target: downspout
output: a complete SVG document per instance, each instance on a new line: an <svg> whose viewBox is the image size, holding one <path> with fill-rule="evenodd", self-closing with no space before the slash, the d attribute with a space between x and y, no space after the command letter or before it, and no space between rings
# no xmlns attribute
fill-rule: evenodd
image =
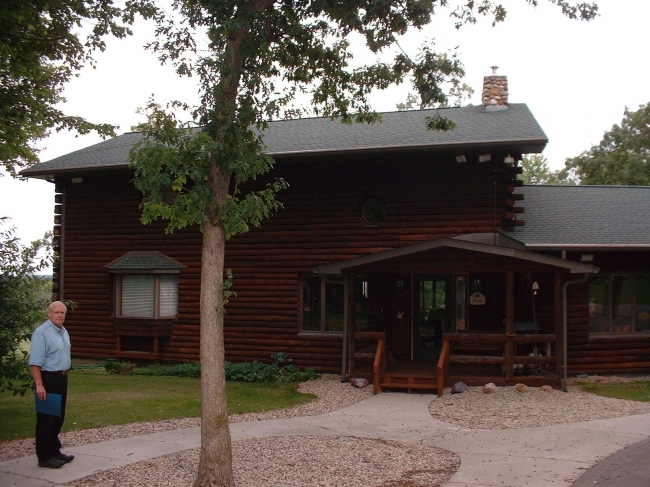
<svg viewBox="0 0 650 487"><path fill-rule="evenodd" d="M344 303L343 326L343 339L342 362L341 382L347 382L347 365L348 343L348 333L349 329L348 316L348 290L347 275L344 275L343 280L334 280L327 277L323 280L327 283L339 285L342 284L344 287Z"/></svg>
<svg viewBox="0 0 650 487"><path fill-rule="evenodd" d="M567 286L586 282L590 276L586 273L583 278L565 282L563 286L563 362L563 368L562 389L564 392L568 392L566 382L567 384L567 377L568 345L568 321L567 298Z"/></svg>

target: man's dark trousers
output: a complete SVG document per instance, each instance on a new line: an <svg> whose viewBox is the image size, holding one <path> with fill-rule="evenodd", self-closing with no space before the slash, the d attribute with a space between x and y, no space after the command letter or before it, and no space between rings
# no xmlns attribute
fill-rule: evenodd
<svg viewBox="0 0 650 487"><path fill-rule="evenodd" d="M45 371L41 371L42 380L47 394L52 393L61 394L62 398L61 405L61 417L41 413L37 413L36 430L35 441L36 439L36 451L39 462L44 462L60 453L61 444L58 437L64 422L67 393L68 377L59 373Z"/></svg>

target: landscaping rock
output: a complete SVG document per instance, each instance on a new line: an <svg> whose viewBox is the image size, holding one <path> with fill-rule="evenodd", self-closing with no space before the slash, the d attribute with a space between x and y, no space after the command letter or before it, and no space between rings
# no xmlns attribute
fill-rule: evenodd
<svg viewBox="0 0 650 487"><path fill-rule="evenodd" d="M483 393L487 394L496 392L497 390L497 386L493 383L487 383L483 388Z"/></svg>
<svg viewBox="0 0 650 487"><path fill-rule="evenodd" d="M528 386L524 385L526 384L519 383L514 386L514 387L517 392L524 393L528 391Z"/></svg>
<svg viewBox="0 0 650 487"><path fill-rule="evenodd" d="M544 392L553 392L553 387L549 385L544 385L540 387L540 390Z"/></svg>
<svg viewBox="0 0 650 487"><path fill-rule="evenodd" d="M349 381L350 382L352 386L359 388L363 388L369 385L369 381L367 379L363 378L350 378Z"/></svg>
<svg viewBox="0 0 650 487"><path fill-rule="evenodd" d="M467 384L462 381L460 381L453 384L451 389L451 393L454 394L462 393L467 391L469 389L468 388Z"/></svg>

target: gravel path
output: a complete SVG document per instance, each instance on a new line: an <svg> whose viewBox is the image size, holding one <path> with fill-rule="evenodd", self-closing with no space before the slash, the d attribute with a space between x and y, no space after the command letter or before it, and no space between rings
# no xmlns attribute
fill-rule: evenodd
<svg viewBox="0 0 650 487"><path fill-rule="evenodd" d="M265 486L301 487L305 486L370 487L432 487L444 485L458 468L459 460L454 453L422 445L340 436L299 436L249 440L233 443L233 465L237 485L242 487ZM534 387L522 394L510 387L500 388L493 394L484 394L481 387L471 387L466 393L451 395L447 389L444 395L431 401L429 411L434 418L466 428L494 429L533 427L650 413L650 404L606 398L583 392L575 383L648 380L650 376L631 379L592 376L586 379L571 381L568 394L560 391L544 392ZM74 486L171 487L191 485L198 466L199 448L182 452L99 473L75 482ZM355 403L371 396L371 387L359 389L341 383L338 376L327 376L301 385L301 391L315 393L319 400L289 409L259 413L231 416L230 422L256 421L323 414ZM110 427L72 432L61 435L65 447L200 425L199 417ZM33 439L0 444L0 461L34 454Z"/></svg>

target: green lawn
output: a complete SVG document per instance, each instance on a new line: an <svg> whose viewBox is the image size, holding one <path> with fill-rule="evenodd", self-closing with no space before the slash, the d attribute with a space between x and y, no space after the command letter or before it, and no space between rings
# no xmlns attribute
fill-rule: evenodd
<svg viewBox="0 0 650 487"><path fill-rule="evenodd" d="M602 396L620 399L624 399L645 402L650 402L650 382L638 381L640 382L602 384L596 383L585 384L581 386L585 390Z"/></svg>
<svg viewBox="0 0 650 487"><path fill-rule="evenodd" d="M155 377L108 374L102 370L74 370L70 373L68 399L64 431L143 421L200 416L201 401L200 396L200 381L196 379L169 377ZM315 395L299 393L295 384L277 383L267 384L228 382L227 387L229 414L262 411L288 407L313 400ZM35 423L34 400L32 393L15 397L8 393L1 393L0 401L0 441L33 436Z"/></svg>

